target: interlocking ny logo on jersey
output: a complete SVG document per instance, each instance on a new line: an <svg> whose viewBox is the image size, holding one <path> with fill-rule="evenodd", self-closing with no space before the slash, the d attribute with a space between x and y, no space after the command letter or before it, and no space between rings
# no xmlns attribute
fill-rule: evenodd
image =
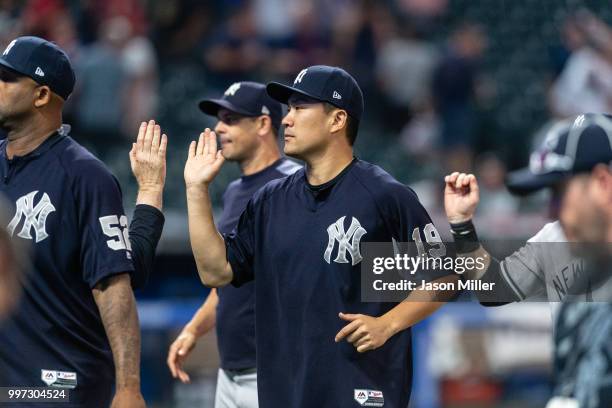
<svg viewBox="0 0 612 408"><path fill-rule="evenodd" d="M34 191L24 196L23 196L16 201L16 212L13 218L7 227L10 235L13 236L14 232L24 218L23 226L17 236L26 239L32 239L31 231L34 230L35 237L35 242L38 243L49 237L46 228L46 222L48 215L56 210L47 193L43 193L42 197L36 206L34 206L34 200L38 191Z"/></svg>
<svg viewBox="0 0 612 408"><path fill-rule="evenodd" d="M361 225L357 219L353 217L348 231L344 231L344 222L346 217L344 215L327 228L329 239L327 247L323 257L327 263L331 263L331 256L337 240L338 244L338 251L334 262L341 263L348 263L347 252L351 255L352 265L355 265L362 261L362 256L360 252L360 240L367 232Z"/></svg>

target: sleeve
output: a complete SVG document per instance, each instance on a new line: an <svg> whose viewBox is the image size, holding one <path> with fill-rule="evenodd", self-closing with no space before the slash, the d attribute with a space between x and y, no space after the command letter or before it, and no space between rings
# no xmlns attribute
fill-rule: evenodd
<svg viewBox="0 0 612 408"><path fill-rule="evenodd" d="M255 213L254 208L256 205L252 198L248 203L246 208L241 215L236 228L229 234L224 235L226 247L227 259L232 269L233 276L232 285L238 287L254 279L255 278L253 265L254 255L255 231Z"/></svg>
<svg viewBox="0 0 612 408"><path fill-rule="evenodd" d="M133 218L129 230L129 240L131 245L134 268L134 272L132 275L132 287L136 289L144 287L153 268L153 263L157 246L161 236L165 220L163 213L156 208L152 206L140 204L135 207Z"/></svg>
<svg viewBox="0 0 612 408"><path fill-rule="evenodd" d="M77 168L75 182L75 197L79 219L78 223L81 237L80 259L83 279L92 288L105 278L116 274L133 272L132 256L128 233L128 221L123 208L121 190L118 182L101 162L88 160Z"/></svg>
<svg viewBox="0 0 612 408"><path fill-rule="evenodd" d="M390 227L393 238L408 247L403 249L411 255L423 255L430 258L440 258L447 255L447 249L438 231L425 208L423 207L414 191L403 185L395 186L395 193L390 201L394 205L389 210L392 215ZM418 280L432 281L453 274L453 271L442 268L442 264L431 262L429 267L416 271L414 277Z"/></svg>
<svg viewBox="0 0 612 408"><path fill-rule="evenodd" d="M518 298L522 300L543 294L545 289L545 284L541 267L538 261L539 257L537 250L537 243L531 241L518 250L501 261L499 270L501 275L508 284Z"/></svg>

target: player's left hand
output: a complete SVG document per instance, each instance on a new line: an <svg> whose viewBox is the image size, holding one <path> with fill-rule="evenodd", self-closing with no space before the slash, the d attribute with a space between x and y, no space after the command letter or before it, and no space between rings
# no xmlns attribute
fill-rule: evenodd
<svg viewBox="0 0 612 408"><path fill-rule="evenodd" d="M159 192L163 189L166 177L166 159L167 137L164 133L162 136L160 127L153 119L148 122L142 122L139 131L136 142L132 144L132 148L129 154L132 171L138 183L139 189L143 190Z"/></svg>
<svg viewBox="0 0 612 408"><path fill-rule="evenodd" d="M340 330L335 337L335 341L339 342L345 339L349 342L361 353L381 347L391 337L392 333L390 325L382 318L377 318L361 314L351 314L339 313L339 316L342 320L350 322Z"/></svg>
<svg viewBox="0 0 612 408"><path fill-rule="evenodd" d="M111 408L146 408L146 404L142 395L139 389L135 388L125 388L119 389L116 392L111 405Z"/></svg>

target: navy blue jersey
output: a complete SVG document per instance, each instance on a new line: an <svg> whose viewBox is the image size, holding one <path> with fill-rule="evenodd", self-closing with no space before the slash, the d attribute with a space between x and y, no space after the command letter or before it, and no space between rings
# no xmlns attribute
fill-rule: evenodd
<svg viewBox="0 0 612 408"><path fill-rule="evenodd" d="M34 151L23 157L16 157L9 161L6 155L6 141L0 142L0 190L14 206L8 228L14 239L24 240L31 250L31 271L27 275L22 298L15 315L0 327L0 370L4 375L2 386L46 386L71 388L71 404L61 406L105 407L109 405L114 383L114 368L111 350L92 292L97 283L109 276L133 271L125 216L118 183L102 163L69 137L56 133Z"/></svg>
<svg viewBox="0 0 612 408"><path fill-rule="evenodd" d="M233 285L239 285L254 279L256 290L256 334L259 405L264 408L289 407L314 407L353 408L370 401L373 405L388 408L404 408L408 406L411 387L412 364L410 331L406 330L392 337L381 348L361 354L348 342L334 343L335 334L347 323L338 318L339 312L381 316L396 305L392 303L366 303L361 301L360 263L361 259L360 244L374 242L410 241L415 228L422 230L432 221L414 193L379 167L356 159L342 175L325 189L310 189L303 169L286 178L270 182L255 194L241 217L235 233L226 236L227 255L234 274Z"/></svg>
<svg viewBox="0 0 612 408"><path fill-rule="evenodd" d="M255 338L255 321L254 308L255 304L254 283L250 281L239 288L228 286L217 290L219 298L216 323L217 338L222 368L230 370L237 370L256 367ZM253 175L243 176L229 185L223 196L223 212L217 224L219 231L223 234L229 234L236 226L240 216L255 193L268 182L292 174L301 167L288 159L281 159L265 169Z"/></svg>

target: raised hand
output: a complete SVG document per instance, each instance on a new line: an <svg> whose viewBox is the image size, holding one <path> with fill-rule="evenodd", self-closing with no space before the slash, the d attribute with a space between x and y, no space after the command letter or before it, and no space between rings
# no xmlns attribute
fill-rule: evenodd
<svg viewBox="0 0 612 408"><path fill-rule="evenodd" d="M149 190L162 191L164 186L166 177L166 160L167 138L165 134L161 134L160 126L156 124L154 120L147 122L142 122L140 126L136 142L132 144L132 148L129 154L132 171L138 183L140 190Z"/></svg>
<svg viewBox="0 0 612 408"><path fill-rule="evenodd" d="M455 172L445 177L445 183L444 202L447 218L450 223L457 223L466 221L472 219L479 200L479 189L476 177L472 174L468 174Z"/></svg>
<svg viewBox="0 0 612 408"><path fill-rule="evenodd" d="M189 148L188 158L185 165L184 174L185 182L187 187L206 187L211 183L219 172L225 160L220 150L217 150L217 142L215 133L207 128L200 136L198 142L192 141Z"/></svg>

